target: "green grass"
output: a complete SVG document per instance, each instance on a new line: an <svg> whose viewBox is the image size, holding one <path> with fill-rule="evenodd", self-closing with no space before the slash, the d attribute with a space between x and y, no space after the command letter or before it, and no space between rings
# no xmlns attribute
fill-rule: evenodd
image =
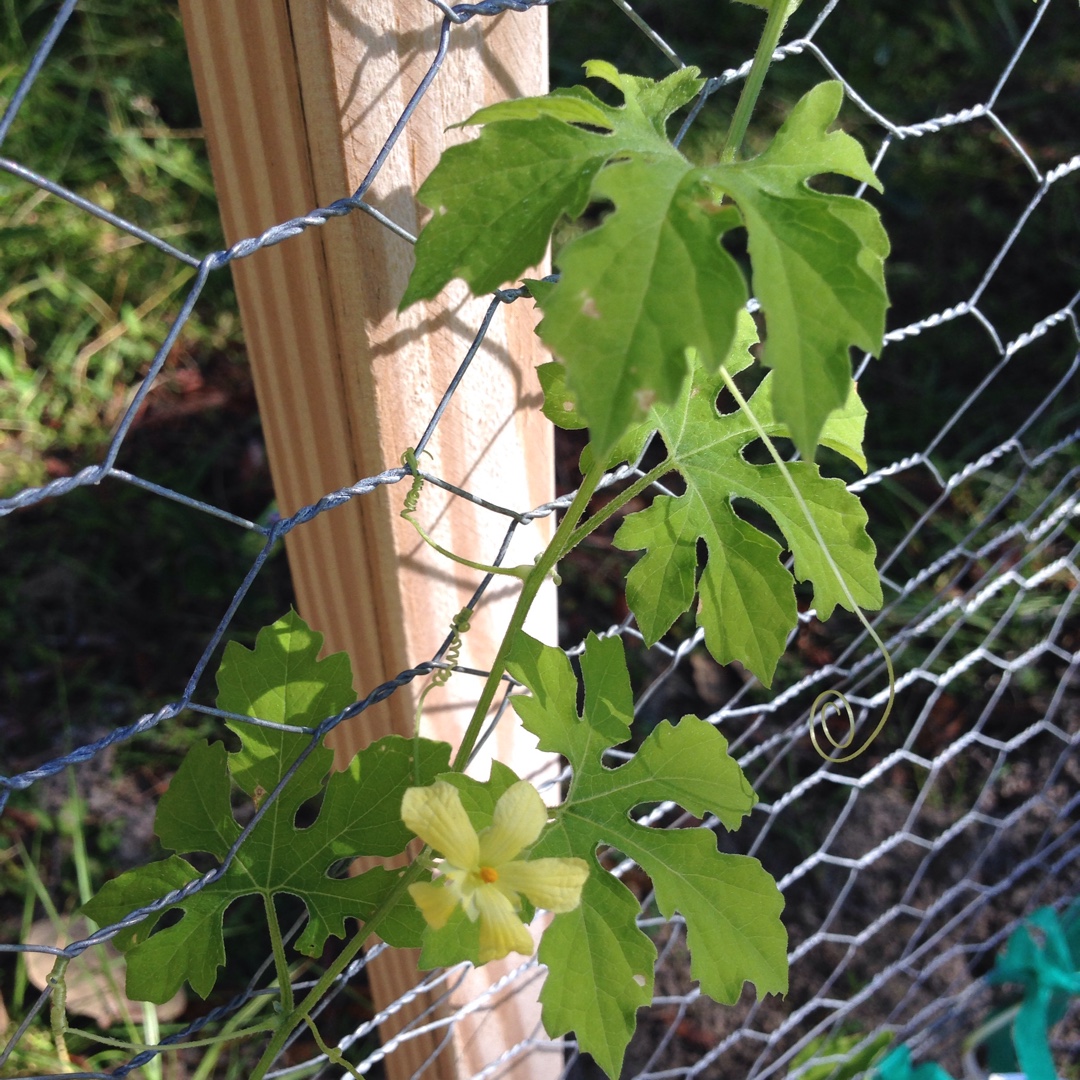
<svg viewBox="0 0 1080 1080"><path fill-rule="evenodd" d="M98 458L155 353L193 273L191 268L61 199L7 173L0 173L0 432L0 496ZM79 6L19 112L1 153L198 257L223 245L208 166L176 6L99 0ZM0 107L8 102L54 12L54 4L0 2ZM228 278L217 275L184 333L187 348L221 349L239 340Z"/></svg>
<svg viewBox="0 0 1080 1080"><path fill-rule="evenodd" d="M9 773L29 768L176 698L253 556L243 531L127 485L110 483L42 504L5 520L0 539L0 637L4 644L0 752ZM192 276L190 267L54 196L0 171L0 496L98 460L164 336ZM1 153L198 257L223 246L176 4L88 0L79 6L20 112ZM272 496L229 274L215 274L166 365L143 417L128 434L118 465L138 475L249 518L261 515ZM188 716L81 766L97 785L113 784L135 801L91 810L71 797L57 809L54 790L44 783L15 796L0 825L0 926L4 940L16 940L51 896L66 916L78 895L128 862L148 858L125 815L150 806L191 741L213 725ZM0 109L10 98L57 5L0 0ZM232 625L229 635L243 641L282 613L293 600L284 557L270 563ZM62 1071L46 1015L29 1030L2 1071L6 1075ZM68 1046L87 1068L107 1070L134 1055L71 1035ZM0 992L17 1020L37 995L11 970L0 980ZM243 1076L246 1059L231 1046L205 1057L206 1068ZM150 1036L138 1016L120 1035L128 1042ZM33 852L26 863L15 855L21 844ZM197 698L213 701L209 678ZM162 1075L161 1064L136 1075ZM164 1075L179 1075L166 1058Z"/></svg>

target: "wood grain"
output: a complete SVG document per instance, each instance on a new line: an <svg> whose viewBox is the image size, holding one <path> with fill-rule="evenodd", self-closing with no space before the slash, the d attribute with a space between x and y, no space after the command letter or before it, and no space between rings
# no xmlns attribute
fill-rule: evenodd
<svg viewBox="0 0 1080 1080"><path fill-rule="evenodd" d="M231 264L278 501L285 516L325 494L399 464L401 451L415 444L478 328L487 300L470 298L459 282L434 302L396 313L413 260L411 245L363 213L355 212ZM427 1L181 0L181 9L228 244L355 192L436 53L442 17ZM399 514L408 485L396 485L356 498L290 533L286 546L300 613L326 637L326 650L350 653L360 695L434 653L481 577L432 553ZM526 510L553 497L551 429L539 414L535 366L542 361L531 302L502 306L479 353L437 430L423 468L500 505ZM446 61L365 198L415 236L423 217L413 195L447 144L470 136L447 127L486 103L546 90L546 14L540 9L472 20L453 29ZM512 1059L499 1075L547 1077L562 1068L558 1054L513 1056L513 1046L539 1032L535 988L457 1023L450 1040L443 1029L403 1041L386 1060L392 1076L405 1078L426 1066L445 1076L470 1075L508 1051ZM509 522L428 485L420 501L420 516L442 545L480 562L493 560ZM334 733L338 765L384 733L411 734L416 686L398 694ZM428 698L423 734L456 742L479 691L479 679L460 673ZM484 601L464 642L461 664L484 669L494 655L517 588L496 583ZM389 949L372 967L377 1004L387 1006L416 983L415 956ZM548 764L521 729L502 724L485 749L526 776ZM530 562L550 536L550 519L522 529L509 562ZM544 640L554 641L554 595L549 589L534 608L528 629ZM469 1001L516 964L507 962L475 972L454 1000ZM383 1044L431 1003L421 998L382 1027Z"/></svg>

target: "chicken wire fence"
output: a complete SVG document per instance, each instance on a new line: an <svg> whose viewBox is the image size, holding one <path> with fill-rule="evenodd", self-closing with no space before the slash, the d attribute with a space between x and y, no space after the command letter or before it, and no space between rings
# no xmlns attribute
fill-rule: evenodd
<svg viewBox="0 0 1080 1080"><path fill-rule="evenodd" d="M807 87L824 76L844 81L846 125L858 131L888 191L880 207L897 249L891 273L941 281L935 304L922 310L894 309L881 360L856 358L857 378L872 421L887 415L888 436L870 447L870 470L850 483L867 503L887 602L872 618L895 662L897 704L893 720L864 757L844 766L823 762L810 748L805 726L811 701L825 687L846 692L861 730L872 727L889 697L884 665L854 621L837 618L824 627L804 610L772 689L766 691L747 674L715 665L694 632L645 649L630 617L593 628L622 636L644 677L635 708L641 728L694 709L720 727L762 799L738 834L718 833L721 849L757 856L781 884L790 939L791 989L786 999L744 997L735 1007L719 1007L698 993L690 980L683 924L659 916L647 879L633 865L609 862L642 897L641 925L658 944L656 992L627 1054L626 1077L799 1076L887 1035L956 1068L961 1041L985 1016L992 995L983 977L1013 928L1039 905L1066 906L1080 882L1080 621L1077 614L1080 486L1077 174L1075 84L1051 79L1040 66L1047 49L1076 52L1080 15L1067 0L1007 6L1013 38L990 87L951 87L946 110L915 116L888 115L875 106L875 85L848 82L841 38L856 4L807 0L773 66ZM209 277L239 259L366 205L364 191L223 251L194 256L10 158L0 162L7 174L106 219L127 235L197 269L196 279L120 423L103 462L0 501L11 529L37 504L94 484L132 484L260 535L265 540L179 699L30 770L0 778L1 801L70 767L82 768L108 747L177 720L198 703L197 684L275 540L336 506L406 477L401 468L368 477L264 528L115 466L127 433ZM912 171L941 169L942 146L960 138L981 171L1013 178L1006 207L979 206L943 242L935 234L968 176L943 175L940 206L905 206L902 179ZM432 1007L381 1047L371 1040L381 1020L404 1002L366 1019L338 1043L362 1073L375 1069L420 1030L450 1033L463 1013L488 1007L479 999L456 1011ZM211 1035L271 987L265 964L238 995L163 1040L162 1046ZM33 55L0 123L0 143L12 129L76 2L66 0ZM511 18L532 4L512 0L453 6L430 0L445 37L470 19ZM682 129L687 140L746 75L749 64L713 72ZM622 0L615 2L665 62L682 65L668 17L662 32ZM351 717L433 667L421 659L346 712ZM527 1054L554 1049L540 1031L479 1074L498 1075ZM1080 1059L1075 1009L1058 1030L1054 1053L1063 1064ZM20 1025L11 1024L4 1062L47 1011L47 990ZM415 991L446 997L461 971L418 974ZM566 1076L592 1075L570 1039L556 1043ZM1050 140L1025 119L1072 111L1072 123ZM280 1067L274 1076L338 1068L321 1055ZM506 993L536 977L531 960L488 993ZM76 955L116 933L113 925L53 954ZM690 822L670 806L658 806L646 818L672 828ZM107 1075L124 1075L152 1060L155 1051L134 1052ZM963 272L942 278L939 262L952 266L957 242L970 254ZM898 7L893 33L907 33L921 5ZM338 990L361 977L366 957L345 972ZM510 290L493 300L493 309L519 298ZM408 121L413 101L389 137L388 146Z"/></svg>

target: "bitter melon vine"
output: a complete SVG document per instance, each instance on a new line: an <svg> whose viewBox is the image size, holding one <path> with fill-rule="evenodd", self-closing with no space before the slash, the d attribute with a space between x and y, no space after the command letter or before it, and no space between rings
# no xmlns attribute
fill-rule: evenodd
<svg viewBox="0 0 1080 1080"><path fill-rule="evenodd" d="M823 444L865 468L861 445L866 415L852 382L849 348L880 351L887 303L882 268L889 246L875 209L859 198L815 190L807 181L828 172L881 188L859 144L834 126L843 97L841 84L826 81L803 96L762 154L739 160L745 124L792 3L755 0L769 11L765 32L719 164L696 166L667 138L668 121L704 89L697 69L685 68L659 81L625 75L601 60L587 64L586 75L615 87L623 104L611 106L582 86L487 107L466 120L480 134L446 152L418 195L435 212L416 245L416 265L402 305L433 296L457 276L480 294L512 282L542 258L557 222L601 203L611 210L557 254L557 279L527 283L543 317L537 330L556 358L539 371L547 416L560 426L589 429L582 481L550 544L531 566L514 568L523 590L467 731L458 747L421 738L380 738L334 774L329 751L303 734L356 700L346 657L317 659L321 638L292 613L260 633L253 651L230 644L218 673L220 708L278 726L227 722L240 747L201 743L192 748L158 807L156 829L170 857L108 882L86 911L104 925L185 888L169 926L153 914L115 937L126 956L130 996L163 1003L184 980L205 997L227 960L223 927L230 904L244 894L262 897L276 964L281 1012L253 1076L263 1077L295 1029L314 1025L314 1007L374 933L394 946L421 947L421 967L486 959L529 946L521 927L540 905L556 913L541 939L543 1022L552 1037L570 1032L610 1076L618 1076L638 1008L652 999L655 944L637 927L638 901L595 857L601 845L631 856L651 878L660 911L685 919L694 979L718 1002L735 1002L748 980L763 994L787 990L786 940L777 885L756 859L720 853L709 829L653 829L633 820L635 806L666 801L734 830L755 804L755 794L716 728L693 715L658 725L626 764L609 769L603 754L628 738L633 698L620 639L590 637L579 660L583 691L565 655L521 630L532 598L570 549L664 473L681 473L684 488L624 517L614 543L642 554L627 579L628 603L650 645L693 607L707 647L721 664L738 661L768 685L796 620L795 582L809 582L817 613L880 606L881 594L863 508L840 480L825 477L812 459ZM574 775L564 802L550 812L506 765L496 764L486 782L463 775L497 688L507 673L528 691L513 699L518 718L546 750L566 756ZM315 957L331 935L348 939L321 979L297 1000L274 900L285 892L305 902L309 922L294 948ZM605 469L639 457L658 432L666 459L597 512L588 509ZM372 868L344 880L327 872L349 858L400 857L416 834L429 845L403 869ZM802 460L750 464L745 449L760 440L790 439ZM753 500L776 524L771 534L733 511L733 499ZM749 281L724 241L742 230L749 254ZM415 455L406 453L415 480L404 511L415 525L421 491ZM771 369L747 400L738 388L755 362ZM297 810L320 795L315 823L297 828ZM234 814L238 790L257 816L244 827ZM733 413L716 405L725 386L737 395ZM746 311L751 293L760 305L757 323Z"/></svg>

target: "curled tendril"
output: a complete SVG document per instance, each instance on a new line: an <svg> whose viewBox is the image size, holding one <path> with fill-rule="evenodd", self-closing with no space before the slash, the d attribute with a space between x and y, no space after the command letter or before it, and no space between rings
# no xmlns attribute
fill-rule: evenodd
<svg viewBox="0 0 1080 1080"><path fill-rule="evenodd" d="M474 561L453 553L436 542L416 519L415 515L424 483L424 476L420 473L414 448L408 448L403 453L401 459L403 466L408 469L413 478L410 490L406 495L400 516L409 522L426 544L443 556L459 564L489 574L514 577L525 581L533 567L527 565L511 567L495 566Z"/></svg>
<svg viewBox="0 0 1080 1080"><path fill-rule="evenodd" d="M466 605L452 620L451 627L453 632L451 641L446 650L444 656L445 667L439 669L433 674L431 684L428 689L446 684L459 663L462 644L462 637L471 627L471 617L474 611Z"/></svg>
<svg viewBox="0 0 1080 1080"><path fill-rule="evenodd" d="M405 498L401 516L409 520L411 515L415 513L418 507L418 501L424 485L424 478L420 472L414 449L410 447L403 452L401 459L402 465L409 470L413 478L410 489Z"/></svg>
<svg viewBox="0 0 1080 1080"><path fill-rule="evenodd" d="M809 729L812 744L819 755L827 759L830 754L823 750L818 740L817 728L819 724L830 747L834 750L846 750L854 740L856 729L856 723L853 709L849 700L841 691L831 688L823 691L815 698L810 710ZM828 725L828 719L845 715L847 723L847 733L840 739L836 738ZM828 710L832 709L831 718Z"/></svg>
<svg viewBox="0 0 1080 1080"><path fill-rule="evenodd" d="M458 666L462 647L462 636L470 630L473 610L467 606L455 615L451 623L452 637L443 655L445 666L439 668L433 673L429 682L419 696L414 713L414 741L417 745L413 756L414 776L419 787L419 743L421 715L427 695L434 689L445 686Z"/></svg>
<svg viewBox="0 0 1080 1080"><path fill-rule="evenodd" d="M849 606L883 657L889 681L889 697L885 708L875 728L861 746L840 757L831 756L833 752L846 750L854 742L857 726L851 703L841 691L829 688L818 695L811 708L808 723L810 738L815 751L824 759L833 763L848 763L863 754L881 733L893 710L896 696L896 679L891 657L884 643L872 626L854 598L844 576L834 560L811 512L785 463L768 434L752 411L726 368L722 364L718 370L726 387L758 436L766 446L807 523ZM831 708L834 716L846 716L848 732L838 740L828 728L826 710ZM824 750L818 737L818 726L824 731L830 750Z"/></svg>
<svg viewBox="0 0 1080 1080"><path fill-rule="evenodd" d="M811 742L819 756L831 762L842 763L850 761L861 755L873 743L884 728L891 714L895 701L895 674L889 652L860 609L856 607L855 612L884 659L889 679L889 697L885 708L875 728L862 745L854 751L841 757L832 757L832 751L844 751L853 744L856 731L856 721L850 701L843 693L835 689L827 689L816 697L811 708L808 723ZM831 708L833 717L842 715L846 717L847 729L846 734L838 740L826 725L829 718L827 711ZM819 725L831 750L827 751L822 748L818 738Z"/></svg>

